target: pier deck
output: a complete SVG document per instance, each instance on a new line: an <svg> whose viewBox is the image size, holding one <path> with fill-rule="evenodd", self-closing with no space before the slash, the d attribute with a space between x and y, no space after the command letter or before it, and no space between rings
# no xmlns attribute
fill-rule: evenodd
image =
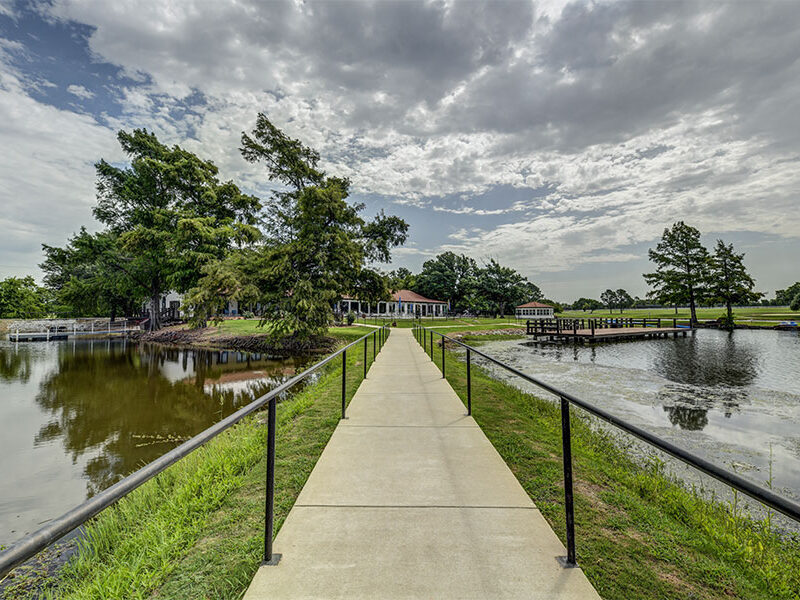
<svg viewBox="0 0 800 600"><path fill-rule="evenodd" d="M597 329L593 331L589 329L579 329L556 332L538 333L530 333L536 337L544 337L573 338L579 341L601 341L605 339L619 338L626 339L660 337L668 337L671 333L675 338L680 334L685 336L690 329L684 328L673 328L669 327L661 328L643 327L639 328L635 327L619 328Z"/></svg>
<svg viewBox="0 0 800 600"><path fill-rule="evenodd" d="M282 556L277 564L260 567L244 600L275 598L451 598L600 599L580 568L563 568L557 559L566 554L565 548L473 418L465 415L465 406L414 339L411 329L395 329L349 405L347 418L338 425L275 540L274 551Z"/></svg>
<svg viewBox="0 0 800 600"><path fill-rule="evenodd" d="M693 331L691 327L678 325L676 318L671 321L671 325L662 326L662 319L634 319L630 318L610 319L557 319L548 319L530 320L526 322L526 333L536 338L548 338L552 340L569 340L587 342L630 339L677 337L681 335L686 336L688 332Z"/></svg>

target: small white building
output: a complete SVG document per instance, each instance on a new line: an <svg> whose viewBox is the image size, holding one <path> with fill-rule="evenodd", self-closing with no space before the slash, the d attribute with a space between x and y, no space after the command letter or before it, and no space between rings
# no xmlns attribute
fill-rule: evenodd
<svg viewBox="0 0 800 600"><path fill-rule="evenodd" d="M554 318L554 307L550 305L538 302L530 302L516 307L515 313L517 319L541 319Z"/></svg>
<svg viewBox="0 0 800 600"><path fill-rule="evenodd" d="M370 316L383 316L388 318L443 317L448 313L448 302L430 299L410 290L403 289L393 293L391 300L371 304L354 298L345 297L338 303L337 312L344 314L351 312L358 314Z"/></svg>

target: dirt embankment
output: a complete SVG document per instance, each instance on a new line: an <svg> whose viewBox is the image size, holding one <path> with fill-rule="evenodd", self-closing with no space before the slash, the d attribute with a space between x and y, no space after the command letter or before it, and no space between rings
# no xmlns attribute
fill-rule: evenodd
<svg viewBox="0 0 800 600"><path fill-rule="evenodd" d="M154 332L131 333L131 339L142 341L183 347L212 348L262 353L277 357L292 356L306 354L327 353L333 350L338 343L334 337L320 336L305 340L300 340L290 337L275 341L265 334L236 335L222 335L214 328L190 329L183 328L179 329L169 328Z"/></svg>
<svg viewBox="0 0 800 600"><path fill-rule="evenodd" d="M514 335L518 336L524 334L525 330L521 328L511 328L509 329L493 329L487 330L465 331L461 331L451 336L456 339L467 337L489 336L502 335Z"/></svg>

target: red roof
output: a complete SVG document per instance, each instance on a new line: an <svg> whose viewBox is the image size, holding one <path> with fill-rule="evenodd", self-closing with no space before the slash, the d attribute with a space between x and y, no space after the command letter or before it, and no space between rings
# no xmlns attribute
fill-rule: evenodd
<svg viewBox="0 0 800 600"><path fill-rule="evenodd" d="M429 299L417 293L410 290L403 289L397 291L392 294L392 298L396 301L401 300L404 302L419 303L447 304L447 302L443 301Z"/></svg>
<svg viewBox="0 0 800 600"><path fill-rule="evenodd" d="M442 301L429 299L413 291L405 289L395 291L392 295L392 299L395 301L402 300L402 302L419 303L448 304L444 301ZM342 300L356 300L358 299L348 295L343 295Z"/></svg>
<svg viewBox="0 0 800 600"><path fill-rule="evenodd" d="M555 308L551 305L550 305L538 302L530 302L525 304L519 305L515 308Z"/></svg>

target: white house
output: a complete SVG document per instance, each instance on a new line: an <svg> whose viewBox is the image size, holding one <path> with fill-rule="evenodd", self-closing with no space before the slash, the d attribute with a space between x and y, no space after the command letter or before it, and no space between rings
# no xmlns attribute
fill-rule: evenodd
<svg viewBox="0 0 800 600"><path fill-rule="evenodd" d="M550 305L537 302L530 302L516 307L516 318L533 319L539 319L554 318L554 307Z"/></svg>
<svg viewBox="0 0 800 600"><path fill-rule="evenodd" d="M397 318L430 317L445 316L448 311L448 303L444 301L429 299L410 290L397 290L392 295L392 299L388 301L381 301L376 304L372 304L348 297L343 297L338 304L337 311L341 314L346 314L350 312L372 316L381 316Z"/></svg>
<svg viewBox="0 0 800 600"><path fill-rule="evenodd" d="M162 319L180 319L186 317L182 310L184 295L173 291L169 291L161 295L160 308ZM240 314L241 308L237 300L229 300L219 313L224 316L235 316ZM142 312L148 315L150 308L149 301L144 301L142 308Z"/></svg>

